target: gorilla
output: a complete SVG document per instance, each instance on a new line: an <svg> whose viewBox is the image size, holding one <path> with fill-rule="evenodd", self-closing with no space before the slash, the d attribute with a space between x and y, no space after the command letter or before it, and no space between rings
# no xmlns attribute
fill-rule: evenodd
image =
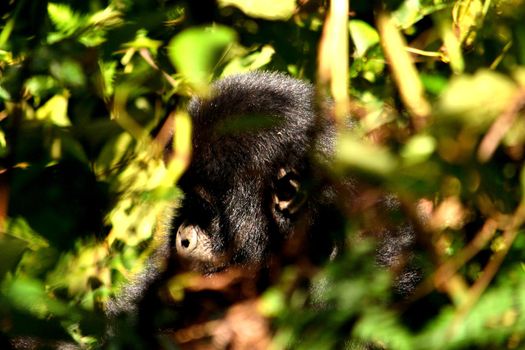
<svg viewBox="0 0 525 350"><path fill-rule="evenodd" d="M292 235L298 226L308 227L310 231L327 229L322 212L332 212L334 190L323 184L323 162L327 162L332 153L335 128L317 107L314 89L309 85L281 74L259 72L228 77L214 84L210 98L193 98L188 107L194 126L193 149L194 155L191 164L179 184L185 195L175 223L175 251L182 262L203 272L212 272L234 264L262 264L281 243Z"/></svg>
<svg viewBox="0 0 525 350"><path fill-rule="evenodd" d="M294 242L295 254L305 255L314 262L319 263L334 257L344 243L345 213L361 206L358 194L361 184L353 178L335 179L329 168L335 152L336 128L330 114L330 100L319 99L313 86L280 73L268 72L252 72L227 77L214 83L208 96L192 98L187 108L193 124L192 146L193 152L191 163L178 184L184 195L159 226L164 239L151 258L145 270L124 287L122 293L109 302L107 311L111 319L116 321L126 314L133 314L139 324L139 331L145 333L155 309L153 299L158 298L158 288L174 271L189 270L211 275L235 266L264 269L289 252L290 242ZM404 223L388 227L381 227L371 234L379 238L376 260L380 265L391 266L407 255L414 241L414 230L411 225ZM406 269L397 276L396 285L403 294L411 290L419 277L414 271ZM399 210L399 204L394 196L384 195L377 200L377 212ZM348 128L353 124L349 117ZM118 332L117 327L109 332Z"/></svg>

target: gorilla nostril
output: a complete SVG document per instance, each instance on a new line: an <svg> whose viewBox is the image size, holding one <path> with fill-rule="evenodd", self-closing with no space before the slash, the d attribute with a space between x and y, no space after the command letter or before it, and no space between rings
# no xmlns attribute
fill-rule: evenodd
<svg viewBox="0 0 525 350"><path fill-rule="evenodd" d="M182 224L179 228L176 235L176 249L178 253L184 256L188 256L192 255L197 247L198 241L198 236L196 227L192 225L188 225Z"/></svg>
<svg viewBox="0 0 525 350"><path fill-rule="evenodd" d="M185 248L188 248L190 245L190 241L187 239L182 239L181 242L181 246Z"/></svg>

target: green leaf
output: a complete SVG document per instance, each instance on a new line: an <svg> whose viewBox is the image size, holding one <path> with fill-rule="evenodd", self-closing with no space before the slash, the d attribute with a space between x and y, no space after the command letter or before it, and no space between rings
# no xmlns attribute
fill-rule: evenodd
<svg viewBox="0 0 525 350"><path fill-rule="evenodd" d="M384 148L380 148L379 146L364 142L363 140L355 136L346 134L348 135L342 135L337 139L336 154L336 167L349 167L381 176L386 176L392 172L397 166L397 160L393 155Z"/></svg>
<svg viewBox="0 0 525 350"><path fill-rule="evenodd" d="M13 218L8 221L7 230L8 235L16 238L22 241L26 244L28 248L32 250L36 250L48 247L49 245L48 241L30 227L30 226L24 218Z"/></svg>
<svg viewBox="0 0 525 350"><path fill-rule="evenodd" d="M83 86L86 82L86 78L80 64L72 59L66 59L60 62L53 62L51 65L50 70L54 77L55 77L66 85L77 88Z"/></svg>
<svg viewBox="0 0 525 350"><path fill-rule="evenodd" d="M7 140L6 139L5 133L1 128L0 130L0 158L6 156L8 152Z"/></svg>
<svg viewBox="0 0 525 350"><path fill-rule="evenodd" d="M114 91L114 83L117 70L117 62L113 61L107 62L100 60L99 62L99 66L101 73L103 81L103 92L105 97L108 97L112 95Z"/></svg>
<svg viewBox="0 0 525 350"><path fill-rule="evenodd" d="M227 76L235 73L246 72L256 70L261 68L265 66L271 62L272 58L275 53L275 49L269 45L264 45L261 49L245 56L235 57L237 58L232 59L224 69L221 76Z"/></svg>
<svg viewBox="0 0 525 350"><path fill-rule="evenodd" d="M369 48L379 43L379 36L376 30L366 22L359 20L350 20L349 23L350 34L353 42L356 48L355 53L357 57L362 57L366 52Z"/></svg>
<svg viewBox="0 0 525 350"><path fill-rule="evenodd" d="M191 28L182 32L172 39L169 45L168 50L169 56L177 69L183 76L199 90L202 90L208 83L212 75L213 70L229 46L234 43L236 36L236 32L227 27L221 26Z"/></svg>
<svg viewBox="0 0 525 350"><path fill-rule="evenodd" d="M270 317L274 317L279 315L285 312L286 304L286 299L282 291L276 288L269 288L263 295L261 299L260 303L261 312L265 315Z"/></svg>
<svg viewBox="0 0 525 350"><path fill-rule="evenodd" d="M397 23L402 29L406 29L412 26L419 21L425 17L425 16L438 11L447 7L449 5L445 2L441 3L441 1L425 0L404 0L401 5L393 12L393 16Z"/></svg>
<svg viewBox="0 0 525 350"><path fill-rule="evenodd" d="M155 54L160 46L163 44L162 41L150 39L146 30L142 29L138 31L136 36L134 40L123 45L128 48L135 48L137 49L146 48Z"/></svg>
<svg viewBox="0 0 525 350"><path fill-rule="evenodd" d="M413 137L407 142L401 151L401 155L404 160L405 164L411 165L423 162L427 160L432 154L435 150L437 145L435 138L429 135L425 135L421 134Z"/></svg>
<svg viewBox="0 0 525 350"><path fill-rule="evenodd" d="M0 280L10 270L14 270L21 258L23 253L27 248L27 243L20 239L4 235L0 237L0 250L3 254L0 254Z"/></svg>
<svg viewBox="0 0 525 350"><path fill-rule="evenodd" d="M30 78L26 81L25 86L31 95L38 98L42 98L47 96L48 94L52 94L56 92L59 87L57 80L50 76L46 75L35 75Z"/></svg>
<svg viewBox="0 0 525 350"><path fill-rule="evenodd" d="M67 315L70 311L67 305L53 298L46 292L45 287L41 281L36 279L22 278L15 279L3 284L2 289L4 295L11 305L20 310L22 310L41 318L45 317L50 314L53 314L63 316Z"/></svg>
<svg viewBox="0 0 525 350"><path fill-rule="evenodd" d="M458 121L468 127L481 130L486 129L495 118L500 115L509 104L517 88L513 81L505 76L495 72L487 70L482 70L471 76L465 75L453 78L450 82L448 87L443 93L439 102L438 107L439 114L442 120L451 120Z"/></svg>
<svg viewBox="0 0 525 350"><path fill-rule="evenodd" d="M68 5L64 4L49 3L47 8L49 17L54 25L61 34L70 35L78 29L85 23L81 16L73 12L71 8Z"/></svg>
<svg viewBox="0 0 525 350"><path fill-rule="evenodd" d="M238 8L249 16L271 20L286 20L292 16L296 8L296 0L267 0L263 1L245 0L219 0L218 2L220 7L233 6Z"/></svg>
<svg viewBox="0 0 525 350"><path fill-rule="evenodd" d="M47 120L54 124L58 126L66 127L72 125L67 115L68 97L63 95L55 95L36 111L36 118L42 120Z"/></svg>

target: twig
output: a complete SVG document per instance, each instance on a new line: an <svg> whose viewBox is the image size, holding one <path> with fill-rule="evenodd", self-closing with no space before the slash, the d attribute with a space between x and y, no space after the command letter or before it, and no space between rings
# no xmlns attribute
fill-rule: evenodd
<svg viewBox="0 0 525 350"><path fill-rule="evenodd" d="M384 52L386 60L389 64L394 79L399 90L401 99L411 115L413 127L417 131L423 129L428 122L431 109L424 95L424 90L417 71L411 59L410 55L406 50L406 44L404 39L388 13L383 10L379 10L376 21L380 36L380 42Z"/></svg>
<svg viewBox="0 0 525 350"><path fill-rule="evenodd" d="M348 93L349 89L348 68L349 64L348 45L348 24L349 0L332 0L329 14L325 22L320 43L318 70L319 79L322 83L326 83L330 82L330 90L335 102L335 114L336 120L340 125L344 125L344 120L348 115L350 103Z"/></svg>
<svg viewBox="0 0 525 350"><path fill-rule="evenodd" d="M176 80L163 70L158 67L150 53L146 48L143 48L139 50L140 54L146 62L147 63L153 68L158 71L161 72L164 77L170 84L173 88L177 88L179 84L176 81Z"/></svg>
<svg viewBox="0 0 525 350"><path fill-rule="evenodd" d="M478 158L480 162L485 162L489 160L504 136L511 127L522 109L525 107L525 89L520 89L509 105L492 125L480 144L478 151Z"/></svg>

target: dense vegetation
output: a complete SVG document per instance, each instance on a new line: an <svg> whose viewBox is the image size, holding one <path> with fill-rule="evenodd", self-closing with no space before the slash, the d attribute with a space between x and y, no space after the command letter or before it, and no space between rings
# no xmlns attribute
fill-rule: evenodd
<svg viewBox="0 0 525 350"><path fill-rule="evenodd" d="M408 216L424 216L426 223L418 236L419 264L426 275L412 297L401 301L392 296L389 272L378 269L370 255L373 246L366 239L352 245L326 266L316 269L299 264L289 265L263 294L241 293L238 303L211 309L208 322L175 330L163 340L167 347L211 344L218 348L258 345L312 349L359 348L364 343L387 349L518 349L525 345L525 210L523 161L525 154L525 4L523 0L417 0L359 1L321 0L219 0L215 1L125 0L44 1L6 0L0 2L0 348L8 348L11 340L28 335L44 344L67 341L88 349L102 346L103 339L114 349L126 342L118 336L107 340L103 306L125 280L137 273L155 245L154 226L166 205L180 197L174 185L190 160L189 136L192 130L183 106L190 94L205 93L208 82L224 75L257 69L278 70L316 83L320 93L332 95L337 120L351 114L359 121L350 135L342 131L333 171L335 177L354 172L368 178L377 189L396 192ZM221 290L192 275L178 275L170 281L169 291L183 313L186 295L204 289ZM175 155L167 166L163 164L163 151L173 126ZM347 236L351 240L357 229L349 220ZM218 337L221 329L242 328Z"/></svg>

